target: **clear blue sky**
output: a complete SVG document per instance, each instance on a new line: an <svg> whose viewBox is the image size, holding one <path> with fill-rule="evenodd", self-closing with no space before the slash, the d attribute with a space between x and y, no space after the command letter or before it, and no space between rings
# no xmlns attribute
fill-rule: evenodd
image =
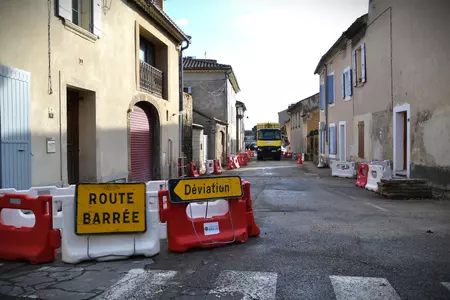
<svg viewBox="0 0 450 300"><path fill-rule="evenodd" d="M250 117L246 122L246 129L251 129L257 122L278 121L277 112L285 109L288 105L318 92L319 88L319 77L313 74L319 59L356 18L368 11L368 0L195 0L165 0L165 11L187 34L192 36L192 43L184 55L195 56L201 58L207 57L232 66L242 91L237 94L237 100L244 102L248 110L246 114Z"/></svg>

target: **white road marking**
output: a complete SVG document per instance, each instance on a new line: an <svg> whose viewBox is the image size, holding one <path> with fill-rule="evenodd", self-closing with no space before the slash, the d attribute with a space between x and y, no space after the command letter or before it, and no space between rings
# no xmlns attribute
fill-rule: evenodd
<svg viewBox="0 0 450 300"><path fill-rule="evenodd" d="M334 291L336 296L336 300L355 300L359 299L372 300L401 300L401 299L394 289L386 279L382 278L361 277L341 276L330 276Z"/></svg>
<svg viewBox="0 0 450 300"><path fill-rule="evenodd" d="M0 263L0 267L4 265L4 263Z"/></svg>
<svg viewBox="0 0 450 300"><path fill-rule="evenodd" d="M450 282L442 282L440 283L450 291Z"/></svg>
<svg viewBox="0 0 450 300"><path fill-rule="evenodd" d="M219 296L224 295L224 296L231 295L242 295L242 300L249 300L253 299L264 300L272 300L276 299L277 273L269 272L236 271L222 271L220 274L216 282L214 289L210 291L210 294L215 294Z"/></svg>
<svg viewBox="0 0 450 300"><path fill-rule="evenodd" d="M346 194L345 193L338 190L337 189L327 188L328 191L332 193L337 193L345 197L348 197L352 199L352 200L356 200L356 198L350 195Z"/></svg>
<svg viewBox="0 0 450 300"><path fill-rule="evenodd" d="M127 299L149 299L157 295L164 285L176 275L177 271L154 270L132 269L120 280L105 292L95 298L96 299L118 300Z"/></svg>
<svg viewBox="0 0 450 300"><path fill-rule="evenodd" d="M367 204L382 211L386 212L390 212L390 211L386 209L376 205L369 202L366 202L366 204Z"/></svg>

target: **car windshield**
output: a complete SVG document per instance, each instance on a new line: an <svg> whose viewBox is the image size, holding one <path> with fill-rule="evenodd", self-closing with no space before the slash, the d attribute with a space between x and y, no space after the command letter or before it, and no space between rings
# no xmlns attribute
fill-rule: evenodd
<svg viewBox="0 0 450 300"><path fill-rule="evenodd" d="M260 130L258 133L258 139L261 140L277 140L281 139L281 134L280 130Z"/></svg>

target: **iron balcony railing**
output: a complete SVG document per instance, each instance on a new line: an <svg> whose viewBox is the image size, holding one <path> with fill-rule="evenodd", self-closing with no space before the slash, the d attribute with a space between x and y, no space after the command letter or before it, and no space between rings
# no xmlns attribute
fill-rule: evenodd
<svg viewBox="0 0 450 300"><path fill-rule="evenodd" d="M155 94L161 98L163 94L163 72L147 63L143 61L140 61L140 88L151 93Z"/></svg>

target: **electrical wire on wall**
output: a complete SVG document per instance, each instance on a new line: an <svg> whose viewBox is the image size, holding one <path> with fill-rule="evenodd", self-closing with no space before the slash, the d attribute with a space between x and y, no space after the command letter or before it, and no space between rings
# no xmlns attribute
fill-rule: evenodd
<svg viewBox="0 0 450 300"><path fill-rule="evenodd" d="M48 93L51 94L53 93L52 89L52 85L51 66L51 24L52 4L52 0L47 0L48 4Z"/></svg>

